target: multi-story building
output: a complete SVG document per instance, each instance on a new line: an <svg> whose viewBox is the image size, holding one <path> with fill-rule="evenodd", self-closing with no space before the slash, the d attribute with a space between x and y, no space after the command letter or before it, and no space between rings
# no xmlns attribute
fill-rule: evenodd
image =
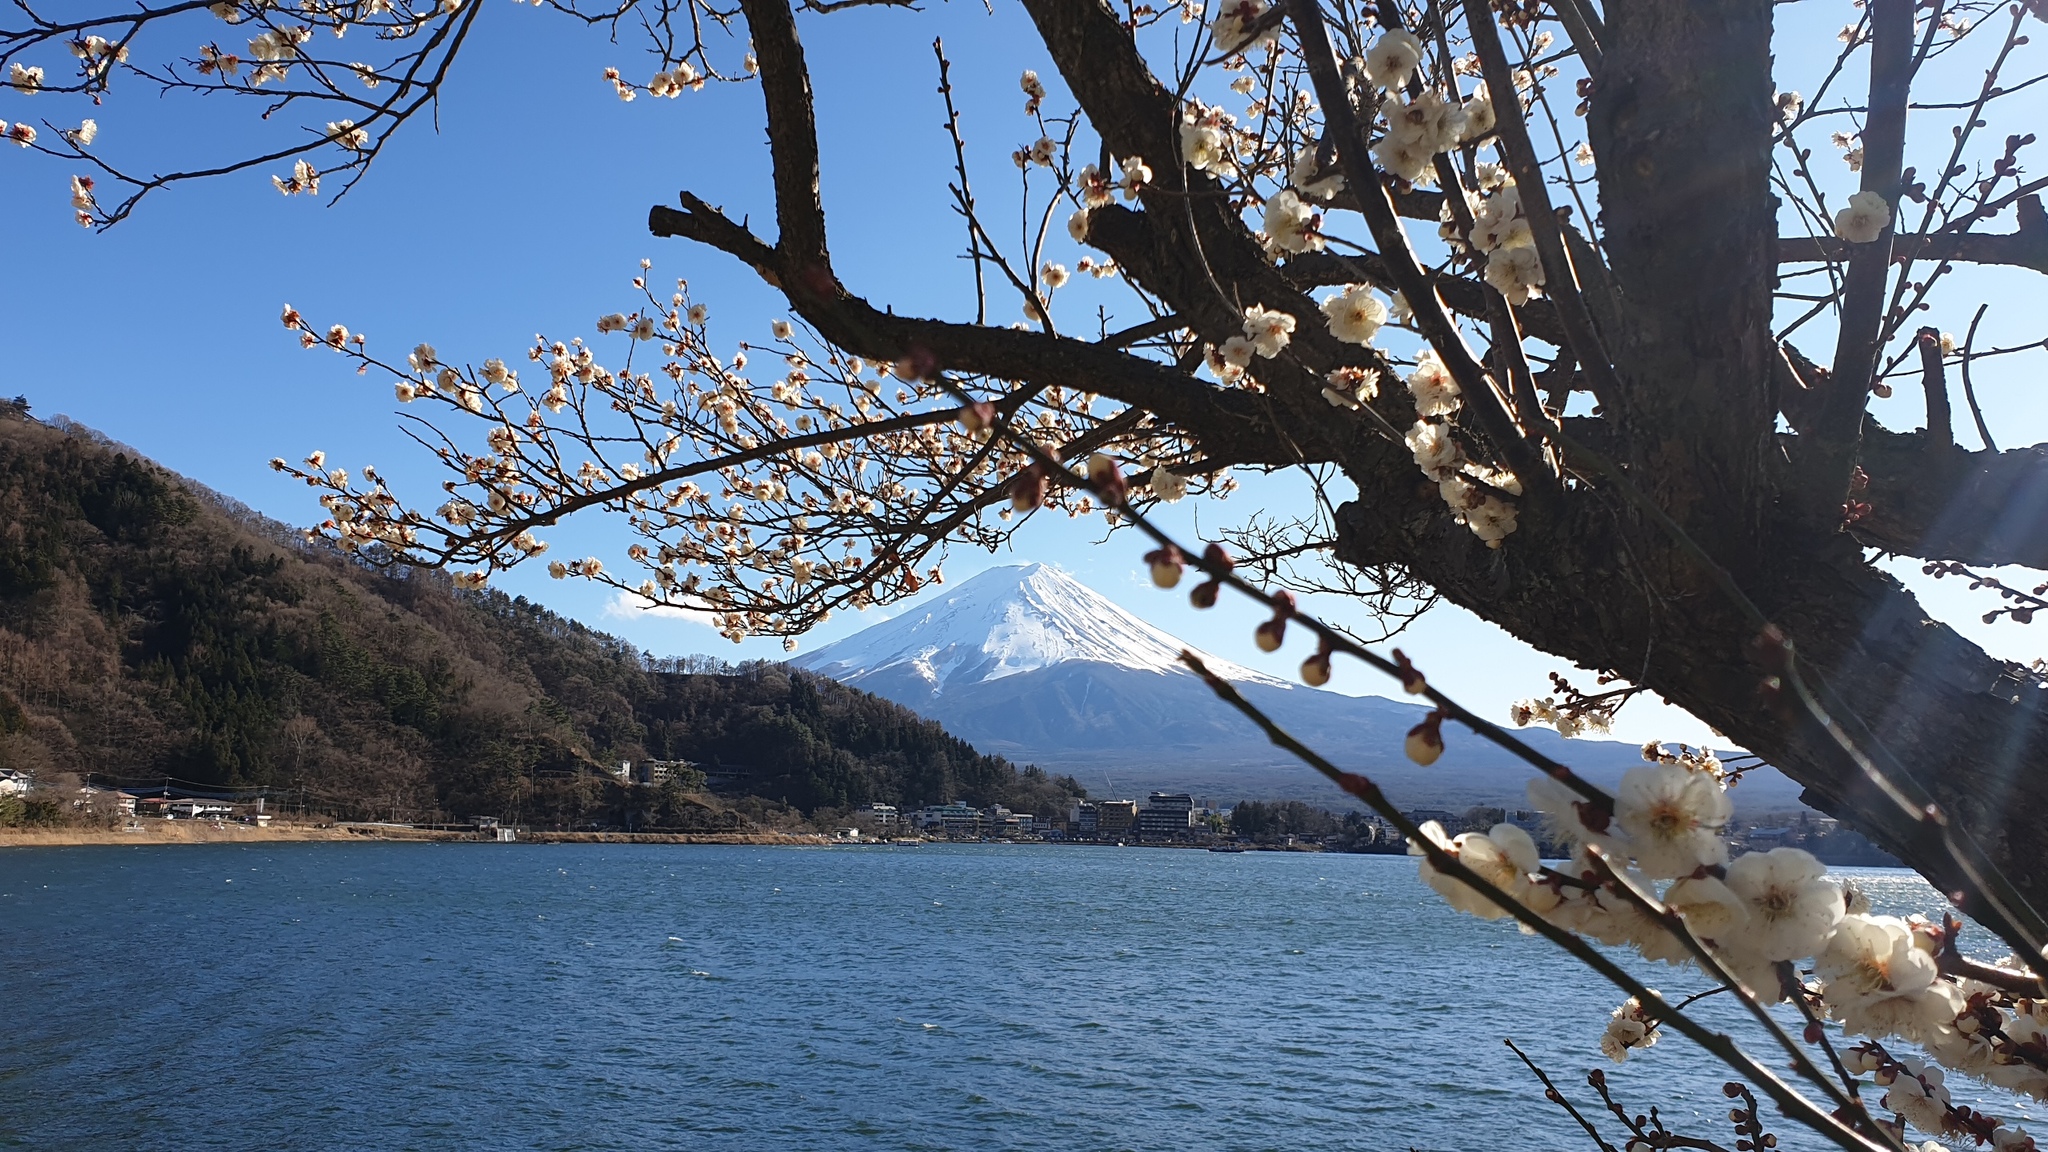
<svg viewBox="0 0 2048 1152"><path fill-rule="evenodd" d="M635 763L632 768L634 782L645 785L659 785L665 782L672 773L678 773L693 767L692 763L686 760L669 760L647 759Z"/></svg>
<svg viewBox="0 0 2048 1152"><path fill-rule="evenodd" d="M872 803L855 809L854 814L858 816L864 816L882 828L894 828L899 822L899 811L894 805Z"/></svg>
<svg viewBox="0 0 2048 1152"><path fill-rule="evenodd" d="M979 835L982 829L983 815L978 809L958 801L945 805L932 805L920 810L915 817L918 828L923 831L940 833L947 836L974 837Z"/></svg>
<svg viewBox="0 0 2048 1152"><path fill-rule="evenodd" d="M1105 839L1131 834L1138 822L1139 804L1134 800L1108 800L1096 803L1097 837Z"/></svg>
<svg viewBox="0 0 2048 1152"><path fill-rule="evenodd" d="M1178 839L1187 837L1194 828L1194 804L1191 795L1153 792L1137 815L1139 833L1142 839Z"/></svg>
<svg viewBox="0 0 2048 1152"><path fill-rule="evenodd" d="M1083 800L1075 802L1069 809L1067 835L1075 839L1092 839L1096 837L1098 829L1098 806L1093 802Z"/></svg>

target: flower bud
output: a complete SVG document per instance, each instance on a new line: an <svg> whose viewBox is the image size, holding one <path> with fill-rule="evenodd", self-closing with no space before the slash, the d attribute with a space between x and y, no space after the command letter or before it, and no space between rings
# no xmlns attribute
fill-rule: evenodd
<svg viewBox="0 0 2048 1152"><path fill-rule="evenodd" d="M1438 760L1445 748L1439 733L1425 725L1419 725L1408 733L1404 746L1404 750L1409 759L1421 766L1430 766Z"/></svg>
<svg viewBox="0 0 2048 1152"><path fill-rule="evenodd" d="M1441 732L1441 725L1446 713L1440 708L1431 711L1407 735L1404 746L1405 754L1418 765L1429 766L1438 760L1445 748Z"/></svg>
<svg viewBox="0 0 2048 1152"><path fill-rule="evenodd" d="M1199 584L1192 589L1189 597L1191 605L1198 609L1207 609L1215 606L1220 588L1220 582L1212 579Z"/></svg>
<svg viewBox="0 0 2048 1152"><path fill-rule="evenodd" d="M1285 619L1276 618L1260 624L1255 631L1255 642L1261 651L1270 653L1278 650L1283 644L1286 625Z"/></svg>
<svg viewBox="0 0 2048 1152"><path fill-rule="evenodd" d="M1088 479L1103 499L1105 505L1114 506L1122 504L1127 490L1127 482L1123 476L1116 460L1106 453L1095 453L1089 459L1087 469Z"/></svg>
<svg viewBox="0 0 2048 1152"><path fill-rule="evenodd" d="M958 418L970 434L978 437L987 433L993 426L995 419L995 410L993 405L986 401L979 401L963 407L960 411Z"/></svg>
<svg viewBox="0 0 2048 1152"><path fill-rule="evenodd" d="M1034 462L1016 475L1011 482L1010 496L1012 508L1020 512L1032 511L1041 506L1047 494L1048 482L1046 471L1042 465Z"/></svg>
<svg viewBox="0 0 2048 1152"><path fill-rule="evenodd" d="M1312 687L1322 687L1331 679L1331 663L1328 653L1319 651L1303 662L1300 672L1303 682Z"/></svg>
<svg viewBox="0 0 2048 1152"><path fill-rule="evenodd" d="M1146 554L1145 559L1149 565L1151 578L1156 587L1173 589L1180 581L1185 561L1183 556L1177 547L1170 544L1162 548Z"/></svg>
<svg viewBox="0 0 2048 1152"><path fill-rule="evenodd" d="M1420 694L1426 691L1428 686L1425 678L1401 650L1395 649L1393 653L1400 678L1406 691L1411 694Z"/></svg>

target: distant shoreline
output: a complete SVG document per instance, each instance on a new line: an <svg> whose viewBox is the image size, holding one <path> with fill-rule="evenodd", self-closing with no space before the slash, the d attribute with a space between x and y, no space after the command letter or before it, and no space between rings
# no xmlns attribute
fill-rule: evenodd
<svg viewBox="0 0 2048 1152"><path fill-rule="evenodd" d="M428 842L475 843L480 839L472 833L420 830L392 826L276 824L258 828L250 825L150 819L137 822L140 830L78 828L0 829L0 849L105 845L260 844L303 842L353 843ZM544 831L521 834L517 843L708 844L797 846L835 844L829 836L772 832L746 833L609 833Z"/></svg>

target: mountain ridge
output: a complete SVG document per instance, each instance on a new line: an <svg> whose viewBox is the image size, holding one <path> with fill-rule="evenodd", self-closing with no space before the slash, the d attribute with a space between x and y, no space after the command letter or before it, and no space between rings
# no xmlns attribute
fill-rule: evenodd
<svg viewBox="0 0 2048 1152"><path fill-rule="evenodd" d="M0 402L0 768L26 771L49 787L93 783L287 794L317 812L388 819L487 815L544 826L632 825L721 831L739 816L780 821L788 805L807 813L870 802L919 805L960 798L1048 814L1064 809L1074 790L1045 774L978 751L930 720L879 698L775 664L730 665L703 658L658 662L632 644L498 591L463 592L439 572L373 570L76 423L31 419L25 402ZM746 795L684 798L671 789L625 788L612 773L622 760L683 759L724 766Z"/></svg>

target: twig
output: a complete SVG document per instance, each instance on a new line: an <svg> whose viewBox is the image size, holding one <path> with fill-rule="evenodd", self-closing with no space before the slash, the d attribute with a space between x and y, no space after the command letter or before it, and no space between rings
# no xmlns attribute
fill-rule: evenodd
<svg viewBox="0 0 2048 1152"><path fill-rule="evenodd" d="M1594 1124L1583 1115L1562 1093L1543 1070L1518 1047L1511 1038L1504 1038L1503 1043L1516 1054L1545 1087L1547 1099L1559 1105L1575 1120L1603 1152L1616 1152L1613 1146L1600 1133Z"/></svg>
<svg viewBox="0 0 2048 1152"><path fill-rule="evenodd" d="M1962 351L1960 369L1964 395L1987 453L1997 451L1973 388L1970 365L1973 358L1972 351L1978 327L1990 304L1986 302L1980 304L1969 326Z"/></svg>
<svg viewBox="0 0 2048 1152"><path fill-rule="evenodd" d="M1922 380L1925 399L1929 450L1940 451L1954 444L1951 420L1951 406L1947 392L1940 331L1931 327L1922 327L1916 336L1922 364Z"/></svg>

